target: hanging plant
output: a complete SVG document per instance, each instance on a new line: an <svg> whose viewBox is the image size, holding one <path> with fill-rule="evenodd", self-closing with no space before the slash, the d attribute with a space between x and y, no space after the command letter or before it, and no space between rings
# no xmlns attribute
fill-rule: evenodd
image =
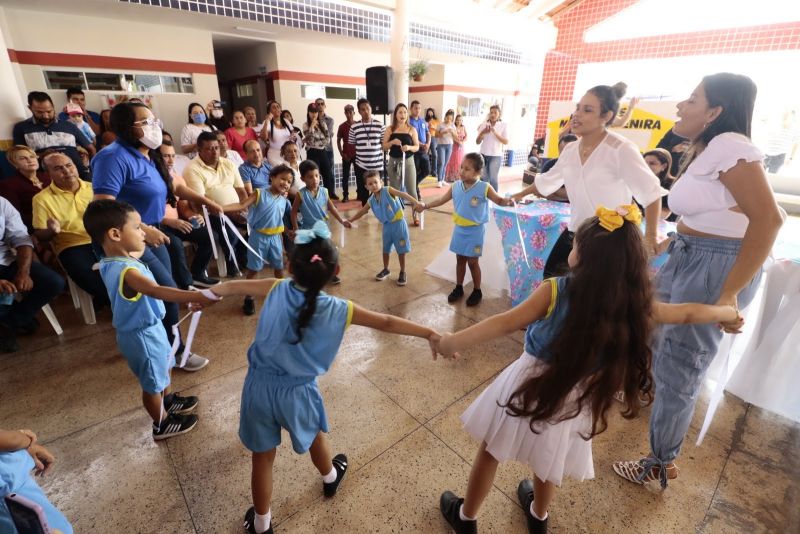
<svg viewBox="0 0 800 534"><path fill-rule="evenodd" d="M419 59L409 64L408 71L409 79L417 82L422 81L423 77L428 70L429 66L428 61L423 59Z"/></svg>

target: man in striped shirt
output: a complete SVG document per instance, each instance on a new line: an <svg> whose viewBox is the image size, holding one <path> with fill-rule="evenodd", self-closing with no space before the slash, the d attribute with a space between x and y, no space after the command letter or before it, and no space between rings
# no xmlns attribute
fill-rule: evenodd
<svg viewBox="0 0 800 534"><path fill-rule="evenodd" d="M365 171L372 170L382 171L384 163L383 159L382 140L385 127L371 115L372 111L370 102L364 98L360 98L357 103L357 108L362 120L354 122L350 128L349 135L349 143L355 146L355 170L357 190L357 197L364 206L369 196L364 180Z"/></svg>

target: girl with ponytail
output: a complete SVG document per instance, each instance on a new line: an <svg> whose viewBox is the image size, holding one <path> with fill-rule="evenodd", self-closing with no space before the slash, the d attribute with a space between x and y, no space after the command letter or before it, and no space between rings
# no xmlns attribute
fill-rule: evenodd
<svg viewBox="0 0 800 534"><path fill-rule="evenodd" d="M266 295L259 319L255 339L248 351L248 370L242 394L239 434L241 441L252 453L252 488L253 504L245 515L245 529L251 533L271 532L272 469L283 428L289 433L295 453L309 452L313 463L322 477L324 496L333 497L348 469L347 457L342 453L332 457L326 434L329 428L317 377L327 372L335 358L347 327L354 324L393 333L426 338L433 349L440 337L434 330L398 317L369 311L349 301L326 294L322 290L338 272L338 254L330 239L330 230L323 221L318 221L311 230L298 230L289 264L290 278L234 281L214 286L213 290L218 296L239 295Z"/></svg>

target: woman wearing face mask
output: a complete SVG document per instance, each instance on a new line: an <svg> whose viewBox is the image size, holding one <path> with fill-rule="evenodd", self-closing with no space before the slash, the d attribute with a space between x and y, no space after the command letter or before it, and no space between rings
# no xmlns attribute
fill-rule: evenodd
<svg viewBox="0 0 800 534"><path fill-rule="evenodd" d="M212 131L213 127L208 124L208 117L202 105L198 103L191 103L188 108L188 122L183 128L181 132L181 149L186 156L191 159L197 156L197 149L196 142L200 134L205 131Z"/></svg>
<svg viewBox="0 0 800 534"><path fill-rule="evenodd" d="M206 107L206 111L208 118L207 122L213 129L223 131L223 132L231 126L230 120L225 115L222 103L218 100L211 100Z"/></svg>
<svg viewBox="0 0 800 534"><path fill-rule="evenodd" d="M134 103L120 103L113 108L110 119L110 127L118 139L102 150L92 161L94 199L115 199L129 203L140 213L147 246L140 260L151 270L158 284L175 287L168 250L169 238L157 228L164 217L166 204L176 206L176 195L191 202L206 205L211 213L222 213L221 207L184 185L174 188L168 169L158 149L162 142L162 131L160 122L145 105ZM162 321L171 343L173 339L172 326L178 321L178 304L165 302L166 314ZM196 371L205 366L209 360L192 353L183 369L189 371ZM184 351L181 345L179 353Z"/></svg>
<svg viewBox="0 0 800 534"><path fill-rule="evenodd" d="M290 140L293 130L290 123L285 120L281 114L281 104L273 100L268 102L267 107L267 115L260 135L262 140L267 146L267 160L271 167L279 165L281 160L280 151L284 143Z"/></svg>

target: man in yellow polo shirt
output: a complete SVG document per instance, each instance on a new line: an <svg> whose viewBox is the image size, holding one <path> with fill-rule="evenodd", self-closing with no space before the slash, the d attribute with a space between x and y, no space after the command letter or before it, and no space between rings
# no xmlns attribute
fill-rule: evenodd
<svg viewBox="0 0 800 534"><path fill-rule="evenodd" d="M93 198L92 184L79 179L78 171L71 159L60 153L52 153L44 157L43 164L52 180L50 185L33 197L33 221L34 235L42 242L51 241L60 262L72 280L80 287L92 295L96 308L108 303L108 295L98 271L93 270L92 266L98 261L92 249L91 240L84 227L83 220L84 211Z"/></svg>
<svg viewBox="0 0 800 534"><path fill-rule="evenodd" d="M220 156L220 146L215 134L211 132L202 132L197 140L197 148L198 154L184 169L183 176L189 188L221 205L234 204L244 201L247 196L244 186L237 168L229 159ZM219 236L223 230L228 234L228 239L233 246L239 265L244 265L246 257L246 249L233 233L229 227L223 225L219 217L211 214L211 227ZM240 276L240 271L236 267L227 249L225 255L229 276ZM236 217L235 222L244 223L243 219Z"/></svg>

